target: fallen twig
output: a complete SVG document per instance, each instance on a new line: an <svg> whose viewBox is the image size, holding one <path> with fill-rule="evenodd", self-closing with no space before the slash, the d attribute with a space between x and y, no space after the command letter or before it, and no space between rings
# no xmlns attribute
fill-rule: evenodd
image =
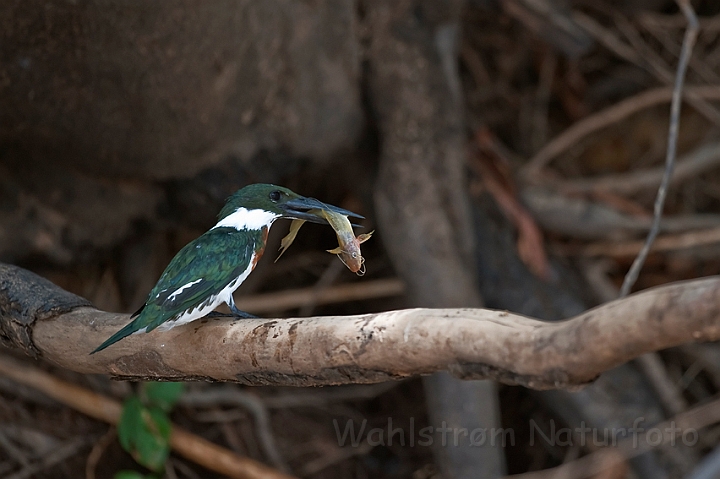
<svg viewBox="0 0 720 479"><path fill-rule="evenodd" d="M266 457L275 468L288 472L289 468L277 448L275 439L271 429L270 418L268 411L263 399L254 394L234 388L231 395L226 394L225 390L216 388L205 391L201 394L186 393L181 400L181 404L191 404L196 407L221 406L240 406L251 414L256 428L258 441Z"/></svg>
<svg viewBox="0 0 720 479"><path fill-rule="evenodd" d="M636 256L642 249L645 243L644 241L615 242L605 242L593 243L583 246L577 247L565 246L554 248L556 253L566 256L580 255L585 256L600 256L625 257ZM652 246L652 252L673 251L720 243L720 227L711 229L694 231L680 234L666 235L657 239Z"/></svg>
<svg viewBox="0 0 720 479"><path fill-rule="evenodd" d="M9 457L16 461L24 468L30 467L31 462L30 460L21 449L14 445L8 438L2 430L0 430L0 446Z"/></svg>
<svg viewBox="0 0 720 479"><path fill-rule="evenodd" d="M638 430L635 435L621 439L616 447L608 447L602 448L579 459L563 464L554 468L508 476L508 479L554 479L559 477L581 479L595 476L618 462L637 456L653 448L676 441L684 431L697 430L716 423L720 421L720 399L716 399L709 403L692 408L650 428L651 431ZM650 438L651 432L654 436L657 431L660 435L656 438ZM658 443L657 438L662 438Z"/></svg>
<svg viewBox="0 0 720 479"><path fill-rule="evenodd" d="M85 475L85 479L95 479L96 475L95 473L97 465L104 452L117 438L117 431L114 426L110 426L108 430L94 445L86 460Z"/></svg>
<svg viewBox="0 0 720 479"><path fill-rule="evenodd" d="M603 26L593 18L581 12L575 11L572 18L585 28L596 40L604 45L611 51L620 57L646 70L660 81L669 85L674 83L677 79L677 72L675 75L665 62L662 57L649 48L635 29L625 20L621 16L616 17L617 28L622 31L632 44L627 44L616 36L615 32ZM720 126L720 112L703 98L691 92L685 92L684 97L699 113L715 124ZM681 5L680 5L687 23L694 22L689 26L694 26L696 34L698 29L698 23L693 11L691 19ZM686 36L683 42L683 49L687 42L687 28ZM682 61L682 52L680 56Z"/></svg>
<svg viewBox="0 0 720 479"><path fill-rule="evenodd" d="M652 225L652 217L645 213L641 215L633 214L626 214L607 204L609 199L613 200L613 206L620 203L613 198L609 198L605 195L592 195L602 197L602 202L559 192L549 188L532 187L528 186L522 190L522 199L534 218L544 231L589 240L598 240L612 238L616 241L611 247L622 244L616 242L621 238L631 238L648 231ZM668 234L696 230L710 230L720 227L720 214L689 214L665 217L661 226L661 231ZM630 210L632 205L621 205L626 211ZM635 253L640 252L640 244Z"/></svg>
<svg viewBox="0 0 720 479"><path fill-rule="evenodd" d="M5 479L25 479L31 477L40 472L64 461L78 453L83 448L90 445L95 438L85 436L81 436L70 440L56 449L39 461L30 464L24 467L18 472L5 476Z"/></svg>
<svg viewBox="0 0 720 479"><path fill-rule="evenodd" d="M640 356L635 360L651 383L666 411L675 415L687 410L688 403L683 397L675 382L673 382L662 359L658 353L653 352Z"/></svg>
<svg viewBox="0 0 720 479"><path fill-rule="evenodd" d="M310 287L246 297L237 297L236 306L245 311L258 314L262 313L284 311L300 307L379 298L402 295L404 291L404 284L400 279L390 278L324 287Z"/></svg>
<svg viewBox="0 0 720 479"><path fill-rule="evenodd" d="M0 356L0 374L9 378L16 382L39 390L50 397L87 415L111 424L116 425L120 417L122 406L118 402L83 388L56 378L50 374L5 356ZM226 449L173 425L170 442L172 449L192 461L206 468L234 478L243 479L259 478L272 479L292 479L292 476L282 473L251 459L238 456Z"/></svg>
<svg viewBox="0 0 720 479"><path fill-rule="evenodd" d="M534 176L553 159L569 149L589 134L613 124L637 112L652 106L672 101L673 89L668 87L662 87L649 90L621 101L607 108L593 114L574 124L554 138L532 157L522 169L522 176L529 180ZM720 99L720 86L695 86L683 88L684 95L690 93L706 99L716 100Z"/></svg>
<svg viewBox="0 0 720 479"><path fill-rule="evenodd" d="M306 407L326 408L331 403L354 400L367 400L372 399L396 387L401 383L394 381L369 385L358 385L300 390L295 390L291 393L287 393L262 397L262 402L266 408L271 409ZM185 392L180 400L180 404L191 407L214 405L242 405L242 400L237 400L237 395L248 395L242 389L235 385L226 385L198 390L190 390Z"/></svg>
<svg viewBox="0 0 720 479"><path fill-rule="evenodd" d="M662 166L655 168L631 171L627 173L608 175L592 178L585 178L566 180L559 180L552 185L559 190L573 192L610 191L627 194L649 189L655 189L660 184L666 167ZM678 159L670 183L677 184L714 168L720 167L720 143L716 142L704 145Z"/></svg>
<svg viewBox="0 0 720 479"><path fill-rule="evenodd" d="M538 277L545 280L549 279L551 272L543 241L543 234L533 218L518 198L510 174L504 171L489 158L478 155L469 161L472 168L481 179L483 184L505 215L518 228L518 235L517 244L518 254L530 271ZM492 146L493 140L489 131L481 128L475 135L477 146L495 156L498 155L498 149ZM503 160L502 156L496 159Z"/></svg>
<svg viewBox="0 0 720 479"><path fill-rule="evenodd" d="M674 167L679 131L680 112L685 75L690 57L696 40L699 27L697 18L689 0L677 0L678 5L687 19L688 24L683 41L681 54L678 64L671 104L670 119L665 169L658 191L654 206L653 222L644 245L625 276L620 292L620 297L626 297L635 283L659 230L667 191Z"/></svg>

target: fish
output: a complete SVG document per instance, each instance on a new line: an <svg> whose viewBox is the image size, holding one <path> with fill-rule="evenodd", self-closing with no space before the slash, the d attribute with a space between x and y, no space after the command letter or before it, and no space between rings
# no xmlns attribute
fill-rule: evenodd
<svg viewBox="0 0 720 479"><path fill-rule="evenodd" d="M315 209L308 212L317 216L325 218L336 233L338 241L338 247L327 251L338 256L340 260L344 263L349 270L361 276L365 274L364 258L361 253L360 245L369 239L375 231L355 236L352 226L347 216L323 209ZM293 220L291 224L289 233L281 240L280 253L275 261L277 261L292 243L296 237L298 232L306 220Z"/></svg>
<svg viewBox="0 0 720 479"><path fill-rule="evenodd" d="M353 272L361 276L365 274L364 258L361 253L360 244L370 239L374 231L365 234L361 234L356 237L352 229L352 226L347 216L338 214L330 211L320 210L321 215L330 223L331 227L335 230L339 246L331 250L327 250L329 253L336 254L343 263Z"/></svg>

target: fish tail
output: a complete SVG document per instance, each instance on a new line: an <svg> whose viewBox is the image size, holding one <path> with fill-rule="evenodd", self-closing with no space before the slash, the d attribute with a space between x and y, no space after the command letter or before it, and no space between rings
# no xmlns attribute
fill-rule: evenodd
<svg viewBox="0 0 720 479"><path fill-rule="evenodd" d="M90 353L91 355L98 352L103 350L108 347L124 338L141 329L138 321L134 320L121 329L115 333Z"/></svg>

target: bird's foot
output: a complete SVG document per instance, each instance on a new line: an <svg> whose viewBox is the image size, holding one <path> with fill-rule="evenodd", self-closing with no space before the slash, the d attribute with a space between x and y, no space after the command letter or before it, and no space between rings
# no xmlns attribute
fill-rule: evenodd
<svg viewBox="0 0 720 479"><path fill-rule="evenodd" d="M238 318L248 319L253 318L259 318L256 316L246 312L239 309L233 304L234 305L230 305L230 310L233 315Z"/></svg>

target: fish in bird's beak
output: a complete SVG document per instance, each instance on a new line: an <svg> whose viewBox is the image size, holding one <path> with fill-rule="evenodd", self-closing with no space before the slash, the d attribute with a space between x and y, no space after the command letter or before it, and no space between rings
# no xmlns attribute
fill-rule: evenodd
<svg viewBox="0 0 720 479"><path fill-rule="evenodd" d="M364 217L348 210L324 203L314 198L306 197L297 197L289 200L278 206L285 211L282 216L289 218L307 221L320 224L329 224L328 220L320 213L323 211L344 216L353 218L364 219Z"/></svg>
<svg viewBox="0 0 720 479"><path fill-rule="evenodd" d="M280 253L275 261L284 253L294 240L301 226L306 221L330 225L335 231L338 239L339 246L329 252L338 256L341 260L351 271L361 275L365 274L364 259L361 254L359 245L370 238L373 232L362 234L356 237L352 229L348 216L358 218L363 217L344 209L325 204L312 198L300 198L301 204L314 207L303 212L301 217L295 217L290 227L290 231L281 241Z"/></svg>
<svg viewBox="0 0 720 479"><path fill-rule="evenodd" d="M368 240L374 232L359 235L356 237L352 229L352 225L346 216L322 210L321 213L328 221L332 228L335 230L339 245L337 248L327 251L338 256L343 263L353 272L361 276L365 274L365 261L361 253L360 244Z"/></svg>

